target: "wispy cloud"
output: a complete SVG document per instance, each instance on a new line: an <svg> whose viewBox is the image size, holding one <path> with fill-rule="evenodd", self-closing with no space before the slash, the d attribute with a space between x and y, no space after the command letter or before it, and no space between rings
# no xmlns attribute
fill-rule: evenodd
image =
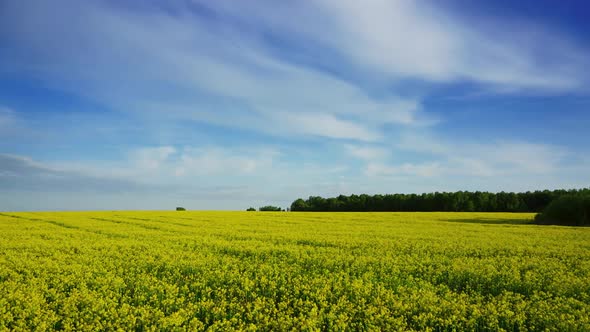
<svg viewBox="0 0 590 332"><path fill-rule="evenodd" d="M331 177L347 170L343 166L327 166L310 163L295 166L287 164L279 158L280 153L272 148L243 150L214 147L186 147L179 149L164 146L139 148L128 153L129 159L113 162L98 161L54 162L37 161L25 156L0 154L0 195L3 209L90 209L100 207L127 209L141 208L166 209L179 204L192 208L224 209L272 203L287 207L295 195L310 195L328 186L332 189ZM49 196L46 200L38 197ZM35 204L35 199L42 200Z"/></svg>
<svg viewBox="0 0 590 332"><path fill-rule="evenodd" d="M272 167L273 159L278 156L278 152L270 149L243 151L230 150L218 148L207 147L205 148L185 148L177 163L174 167L176 176L188 176L203 175L208 176L215 175L230 176L249 174L254 175L264 170L269 171Z"/></svg>
<svg viewBox="0 0 590 332"><path fill-rule="evenodd" d="M43 163L37 162L28 157L13 155L0 154L0 187L5 191L28 192L41 192L45 193L54 192L85 193L93 193L141 192L150 189L150 188L130 179L117 178L102 176L97 176L80 171L66 170L53 167Z"/></svg>
<svg viewBox="0 0 590 332"><path fill-rule="evenodd" d="M324 52L328 49L343 57L355 65L381 75L386 74L394 78L415 78L433 81L447 81L470 80L502 87L506 91L514 89L560 90L581 89L587 81L587 50L578 46L563 35L524 19L512 21L497 18L473 21L449 12L433 3L426 3L407 0L374 0L361 2L355 1L315 0L295 5L291 4L275 8L264 2L253 4L235 4L228 1L215 2L197 1L202 5L218 12L254 25L260 24L277 29L297 40L309 40L322 46L317 52ZM306 21L302 27L300 21Z"/></svg>
<svg viewBox="0 0 590 332"><path fill-rule="evenodd" d="M83 174L93 177L109 179L124 179L148 185L179 185L186 188L195 187L190 182L199 183L231 183L237 176L246 175L260 176L272 170L274 160L281 154L272 148L257 148L253 149L231 148L209 146L176 148L172 146L157 146L136 148L127 152L127 158L113 161L95 160L64 162L63 161L38 163L39 167L57 172ZM30 158L18 157L30 163L34 163Z"/></svg>
<svg viewBox="0 0 590 332"><path fill-rule="evenodd" d="M143 173L122 177L120 173L111 174L108 170L97 171L97 165L58 166L36 161L28 157L0 154L0 210L56 210L121 209L171 209L175 206L182 205L191 208L226 209L245 208L251 204L258 205L273 203L287 206L291 199L290 195L270 190L263 190L253 185L233 185L210 184L198 182L180 184L165 180L174 176L162 177L155 183L142 178Z"/></svg>
<svg viewBox="0 0 590 332"><path fill-rule="evenodd" d="M6 135L10 132L14 131L14 128L17 124L17 119L16 112L9 108L0 106L0 136Z"/></svg>
<svg viewBox="0 0 590 332"><path fill-rule="evenodd" d="M368 161L379 161L387 157L389 153L387 149L381 147L369 146L364 146L348 144L344 146L346 152L353 157Z"/></svg>
<svg viewBox="0 0 590 332"><path fill-rule="evenodd" d="M131 158L136 165L138 169L151 170L155 170L159 169L162 164L168 160L170 156L176 153L176 149L171 146L163 146L161 147L157 147L141 148L136 150L131 153Z"/></svg>
<svg viewBox="0 0 590 332"><path fill-rule="evenodd" d="M442 174L441 165L437 162L415 164L413 163L406 163L396 166L389 165L381 163L374 163L372 162L367 164L365 174L369 176L387 176L385 177L396 176L430 177Z"/></svg>
<svg viewBox="0 0 590 332"><path fill-rule="evenodd" d="M429 158L441 159L447 164L448 173L481 176L498 176L518 173L549 174L564 166L563 164L571 153L565 148L556 145L515 141L498 140L490 143L456 142L449 141L443 138L433 136L427 133L423 134L407 133L402 135L400 141L395 145L398 149L426 154Z"/></svg>
<svg viewBox="0 0 590 332"><path fill-rule="evenodd" d="M430 83L471 80L507 89L520 88L543 90L577 89L584 86L587 68L583 51L565 38L550 37L552 42L561 41L560 47L553 48L550 62L533 50L548 41L537 35L526 43L515 42L513 36L501 30L493 34L475 29L435 6L408 1L371 1L367 2L318 0L309 2L268 7L264 1L245 4L218 2L196 2L221 16L214 22L193 5L172 2L170 11L134 2L134 10L111 3L85 3L66 1L59 11L48 4L38 4L33 8L22 2L5 5L3 37L12 44L3 70L15 70L43 80L57 88L71 90L113 106L120 111L147 112L264 132L273 135L307 135L340 139L374 141L383 137L383 125L390 123L401 125L435 124L423 109L420 98L424 91L414 91L412 96L397 94L393 89L384 97L368 93L369 86L390 82L401 84L407 79L419 79ZM263 37L268 33L278 33L289 47L282 51ZM291 48L306 60L302 61L287 54ZM333 54L334 59L324 59L316 53Z"/></svg>
<svg viewBox="0 0 590 332"><path fill-rule="evenodd" d="M68 26L63 23L61 15L67 15L68 10L49 15L52 11L42 5L33 10L23 4L12 4L6 36L16 45L10 66L14 70L31 73L46 80L56 88L70 90L111 105L120 110L141 112L148 111L193 120L252 129L273 134L307 135L350 139L373 140L379 137L377 131L383 123L413 124L420 121L418 101L393 95L385 99L371 97L361 87L316 68L285 61L271 52L267 44L260 42L260 35L243 33L217 24L207 25L203 18L189 10L175 16L161 11L143 11L131 12L115 6L72 2L69 10L75 10L80 20L75 20ZM47 47L43 40L56 35L62 36L57 44ZM35 21L42 30L33 30L24 21ZM87 62L92 53L92 66ZM103 47L105 41L109 41L109 47Z"/></svg>

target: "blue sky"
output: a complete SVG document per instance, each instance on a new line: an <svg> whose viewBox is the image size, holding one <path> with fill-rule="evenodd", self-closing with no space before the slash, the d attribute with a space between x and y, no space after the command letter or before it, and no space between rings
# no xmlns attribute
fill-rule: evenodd
<svg viewBox="0 0 590 332"><path fill-rule="evenodd" d="M590 8L584 1L478 1L452 0L423 2L405 0L215 1L31 1L0 2L0 210L121 209L169 209L179 205L192 209L241 209L268 204L287 206L296 198L317 195L475 190L515 191L590 187L590 24L584 19Z"/></svg>

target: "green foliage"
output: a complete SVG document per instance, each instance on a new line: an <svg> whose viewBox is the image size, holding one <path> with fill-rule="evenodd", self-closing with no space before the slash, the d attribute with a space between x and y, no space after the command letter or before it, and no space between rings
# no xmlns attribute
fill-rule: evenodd
<svg viewBox="0 0 590 332"><path fill-rule="evenodd" d="M564 195L551 202L544 211L535 217L535 222L541 224L565 225L574 226L590 226L590 195Z"/></svg>
<svg viewBox="0 0 590 332"><path fill-rule="evenodd" d="M291 211L319 211L330 212L345 211L354 212L382 211L425 212L443 211L456 212L540 212L554 199L567 194L583 195L582 194L590 195L590 189L581 189L579 190L563 190L526 192L522 193L502 192L497 193L483 192L466 192L468 191L424 193L420 195L414 194L392 194L382 195L378 194L372 196L364 194L347 196L343 195L327 199L319 196L311 196L306 200L299 198L291 204Z"/></svg>
<svg viewBox="0 0 590 332"><path fill-rule="evenodd" d="M183 207L176 207L176 211L185 211L187 210Z"/></svg>
<svg viewBox="0 0 590 332"><path fill-rule="evenodd" d="M259 211L281 211L283 210L279 207L273 206L268 205L270 206L264 206L259 208Z"/></svg>
<svg viewBox="0 0 590 332"><path fill-rule="evenodd" d="M134 212L0 213L0 331L37 331L56 330L79 331L372 331L590 331L590 228L542 227L526 224L534 214L494 213L298 213L198 212L150 211Z"/></svg>
<svg viewBox="0 0 590 332"><path fill-rule="evenodd" d="M303 199L300 198L296 200L291 204L291 211L307 211L308 209L308 207L306 203Z"/></svg>
<svg viewBox="0 0 590 332"><path fill-rule="evenodd" d="M252 207L250 207L245 211L256 211L256 209Z"/></svg>

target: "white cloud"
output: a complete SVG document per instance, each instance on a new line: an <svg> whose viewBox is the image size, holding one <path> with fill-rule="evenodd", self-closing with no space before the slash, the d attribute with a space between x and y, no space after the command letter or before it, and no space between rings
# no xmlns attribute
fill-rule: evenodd
<svg viewBox="0 0 590 332"><path fill-rule="evenodd" d="M427 154L429 158L435 158L444 162L450 173L457 175L490 176L496 176L519 173L548 174L555 171L563 166L563 162L570 153L566 148L548 144L541 144L518 141L505 141L499 140L488 143L452 142L440 137L435 137L427 133L420 135L410 133L402 135L400 141L395 145L399 149Z"/></svg>
<svg viewBox="0 0 590 332"><path fill-rule="evenodd" d="M454 81L467 79L511 89L528 88L543 90L567 90L584 88L587 78L587 61L584 56L588 51L573 45L567 38L525 21L516 23L493 19L485 26L446 12L436 5L406 0L373 0L362 2L351 0L317 0L334 17L341 31L337 46L355 59L359 64L372 66L375 71L386 71L395 77L413 77L436 81ZM576 67L582 72L574 72ZM547 51L538 53L539 49ZM553 45L549 50L547 45Z"/></svg>
<svg viewBox="0 0 590 332"><path fill-rule="evenodd" d="M196 183L228 183L243 176L263 176L267 173L278 173L273 167L276 159L282 155L276 150L271 148L257 147L248 149L244 148L233 148L214 146L192 147L187 146L180 149L170 146L136 148L128 152L126 159L109 161L92 160L88 161L58 162L43 163L43 167L48 167L56 172L75 173L99 178L120 179L126 179L145 184L176 185L182 188L192 181Z"/></svg>
<svg viewBox="0 0 590 332"><path fill-rule="evenodd" d="M254 174L263 170L267 170L272 167L273 159L279 154L275 151L266 149L259 149L247 151L241 151L218 148L185 148L177 163L172 166L175 175L180 176L207 176L216 175L229 176Z"/></svg>
<svg viewBox="0 0 590 332"><path fill-rule="evenodd" d="M340 139L355 139L363 141L373 141L379 139L381 135L364 126L352 122L339 119L333 115L318 113L288 113L286 112L279 115L281 119L278 124L278 128L288 130L296 133Z"/></svg>
<svg viewBox="0 0 590 332"><path fill-rule="evenodd" d="M245 4L224 1L198 2L221 15L215 22L209 22L180 2L172 2L176 15L148 8L133 11L112 3L67 2L64 10L56 11L50 5L38 4L33 8L23 3L12 3L6 7L6 29L2 36L11 45L9 61L3 65L4 70L29 74L49 85L96 99L121 111L156 114L161 117L193 120L281 136L310 136L373 141L385 139L384 124L395 124L401 126L432 125L437 122L423 110L421 96L428 93L422 89L402 95L386 86L403 86L406 79L434 82L453 82L467 79L490 85L498 90L531 89L539 91L577 89L584 86L587 68L583 50L562 36L550 33L536 35L530 42L513 41L513 36L526 35L526 31L510 34L501 29L491 35L485 28L456 17L433 5L403 0L344 1L316 0L302 3L270 4L262 1ZM281 51L260 36L270 31L279 35L289 48ZM553 44L550 64L535 50L549 42ZM373 86L388 92L379 94L369 93ZM36 21L37 30L23 22ZM75 13L77 20L65 20ZM523 24L521 30L531 29Z"/></svg>
<svg viewBox="0 0 590 332"><path fill-rule="evenodd" d="M89 192L101 192L105 193L135 191L148 189L148 187L142 185L132 179L122 178L114 178L109 175L97 176L94 174L87 173L82 170L74 170L59 168L49 164L33 160L32 158L24 156L0 154L0 186L4 192L43 192L47 193L66 192L86 193Z"/></svg>
<svg viewBox="0 0 590 332"><path fill-rule="evenodd" d="M374 140L380 138L379 128L386 123L412 125L428 122L428 117L421 114L420 100L393 95L383 98L372 97L359 85L311 66L286 61L281 55L274 54L268 45L262 42L257 34L250 34L219 23L209 24L189 10L181 11L181 15L170 15L163 12L145 11L130 12L114 5L101 5L72 2L70 10L83 19L71 21L72 26L64 25L60 16L68 11L47 15L52 11L42 5L33 10L26 6L11 4L10 30L16 53L23 52L23 58L15 54L10 70L33 72L58 88L70 90L109 104L120 110L154 113L264 132L274 135L307 135L343 139ZM43 41L57 35L70 42L57 44L48 49ZM46 27L41 31L32 31L22 21L36 21L38 26ZM93 64L90 68L86 62L91 51ZM104 48L106 40L110 47ZM29 63L36 63L33 69Z"/></svg>
<svg viewBox="0 0 590 332"><path fill-rule="evenodd" d="M371 71L373 75L386 75L394 79L413 78L439 82L471 80L494 86L497 91L532 89L539 91L561 91L584 89L588 74L588 51L578 46L566 36L523 19L517 21L495 18L488 18L475 20L450 13L438 4L403 0L372 0L360 2L353 0L316 0L274 7L265 1L243 4L223 0L212 3L208 1L196 1L210 9L247 23L280 32L295 40L309 40L322 47L319 51L335 53L359 67Z"/></svg>
<svg viewBox="0 0 590 332"><path fill-rule="evenodd" d="M346 152L353 157L358 158L362 160L371 161L380 160L388 156L388 150L383 148L371 146L365 146L351 145L349 144L344 146Z"/></svg>
<svg viewBox="0 0 590 332"><path fill-rule="evenodd" d="M0 130L2 130L2 132L6 132L10 130L16 125L17 121L16 113L11 109L9 108L0 106Z"/></svg>
<svg viewBox="0 0 590 332"><path fill-rule="evenodd" d="M164 146L160 147L151 147L141 148L133 151L130 157L140 170L156 170L174 154L176 153L176 149L171 146Z"/></svg>
<svg viewBox="0 0 590 332"><path fill-rule="evenodd" d="M481 156L449 156L447 161L449 165L449 173L453 175L462 176L489 177L491 177L495 175L499 175L499 170L495 168L495 163L490 163L489 161L481 159Z"/></svg>
<svg viewBox="0 0 590 332"><path fill-rule="evenodd" d="M365 175L373 177L409 176L416 177L431 177L439 175L443 172L443 170L438 162L429 162L425 163L404 163L400 165L391 165L380 163L368 163L366 167Z"/></svg>
<svg viewBox="0 0 590 332"><path fill-rule="evenodd" d="M463 156L477 160L481 163L487 164L490 169L496 169L495 174L518 173L548 174L558 169L568 154L567 150L561 147L545 144L540 144L516 141L499 141L488 144L467 144L463 146L458 146L459 151L454 156ZM490 175L495 173L489 172Z"/></svg>
<svg viewBox="0 0 590 332"><path fill-rule="evenodd" d="M439 155L450 154L452 149L449 144L445 143L439 139L432 137L432 135L425 131L419 132L406 132L402 133L395 144L397 148L401 149L433 154Z"/></svg>
<svg viewBox="0 0 590 332"><path fill-rule="evenodd" d="M377 71L385 70L395 76L423 77L436 80L445 80L451 78L450 72L454 54L461 42L457 27L447 22L442 22L443 17L426 6L412 1L343 1L321 0L316 2L332 16L340 31L335 41L342 50L362 65L370 65Z"/></svg>
<svg viewBox="0 0 590 332"><path fill-rule="evenodd" d="M186 202L183 206L205 209L245 208L251 205L258 206L271 203L287 207L299 193L311 194L327 186L333 179L346 170L345 166L316 163L292 164L281 160L282 153L270 147L226 148L213 146L174 148L164 146L140 148L128 153L129 159L114 161L90 161L56 162L34 161L31 157L0 155L0 186L4 189L0 194L13 193L10 199L1 202L0 208L33 209L42 209L49 205L53 209L72 209L72 202L81 202L75 205L76 209L119 208L130 208L143 209L166 208L167 204ZM51 193L52 204L45 205L46 201L37 203L33 200L22 201L23 197L37 197L39 193ZM149 155L158 162L157 167L147 167L133 157Z"/></svg>
<svg viewBox="0 0 590 332"><path fill-rule="evenodd" d="M494 162L500 165L505 165L509 167L513 167L526 172L539 174L552 172L558 168L560 162L567 156L568 152L566 149L556 146L541 144L536 144L521 142L498 142L497 144L483 147L475 146L475 149L480 148L490 162Z"/></svg>

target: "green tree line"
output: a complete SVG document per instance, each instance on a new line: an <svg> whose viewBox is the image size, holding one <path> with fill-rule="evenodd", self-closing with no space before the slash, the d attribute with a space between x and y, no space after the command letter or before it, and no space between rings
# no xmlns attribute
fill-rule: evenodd
<svg viewBox="0 0 590 332"><path fill-rule="evenodd" d="M268 205L269 206L264 206L259 208L259 211L284 211L279 207Z"/></svg>
<svg viewBox="0 0 590 332"><path fill-rule="evenodd" d="M419 211L484 212L541 212L554 200L565 195L590 195L590 188L586 189L529 191L520 193L508 192L500 192L496 193L475 191L440 192L417 194L383 194L369 195L365 194L348 196L342 195L335 197L325 198L318 196L311 196L305 200L300 198L291 203L291 211L324 211L328 212L343 211L359 212L370 211L406 211L410 212Z"/></svg>

